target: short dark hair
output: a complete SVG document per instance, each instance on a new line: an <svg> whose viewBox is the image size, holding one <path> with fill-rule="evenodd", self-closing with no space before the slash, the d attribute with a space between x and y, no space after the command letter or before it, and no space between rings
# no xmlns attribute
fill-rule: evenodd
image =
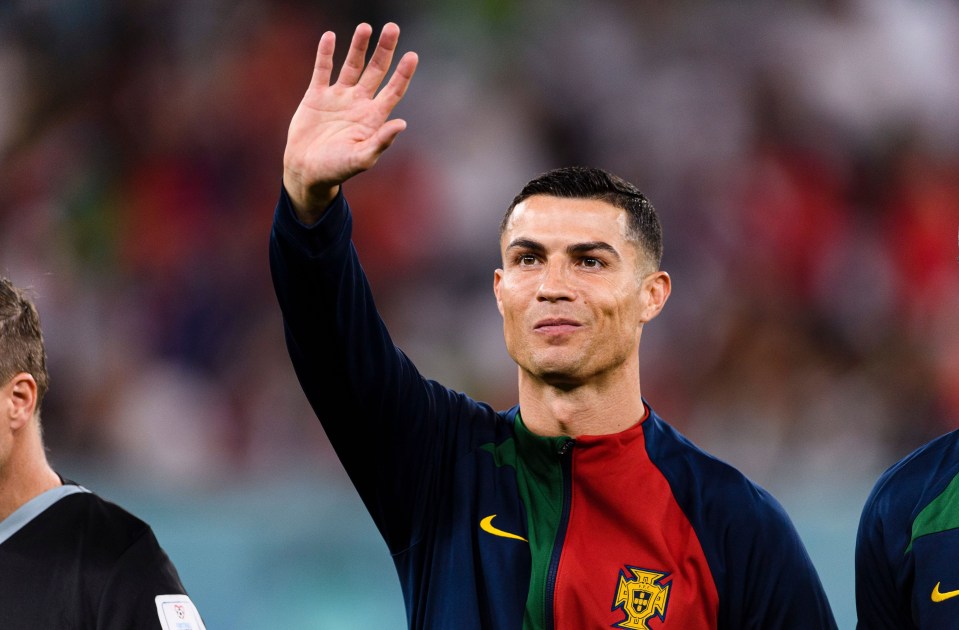
<svg viewBox="0 0 959 630"><path fill-rule="evenodd" d="M627 238L639 243L656 269L660 266L663 253L662 227L656 211L650 201L636 186L617 176L598 168L572 166L554 169L540 175L528 182L513 200L502 219L499 230L500 237L505 231L514 208L525 199L537 195L542 195L566 198L593 199L604 201L627 212Z"/></svg>
<svg viewBox="0 0 959 630"><path fill-rule="evenodd" d="M5 383L21 372L29 373L37 383L37 411L48 388L49 380L46 364L46 357L40 325L40 319L36 307L26 296L24 292L13 285L9 279L0 276L0 383Z"/></svg>

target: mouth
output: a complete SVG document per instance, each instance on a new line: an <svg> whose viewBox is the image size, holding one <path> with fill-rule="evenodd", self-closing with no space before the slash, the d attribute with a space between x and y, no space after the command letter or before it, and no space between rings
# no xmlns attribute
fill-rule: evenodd
<svg viewBox="0 0 959 630"><path fill-rule="evenodd" d="M580 323L574 320L565 318L547 318L537 322L534 326L534 332L550 335L563 334L572 332L581 327Z"/></svg>

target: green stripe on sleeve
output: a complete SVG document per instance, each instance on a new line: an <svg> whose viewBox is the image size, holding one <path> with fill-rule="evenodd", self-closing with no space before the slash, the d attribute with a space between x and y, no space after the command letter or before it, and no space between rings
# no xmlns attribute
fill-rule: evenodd
<svg viewBox="0 0 959 630"><path fill-rule="evenodd" d="M956 475L942 493L927 505L917 516L913 523L911 539L904 553L909 553L915 540L922 536L959 528L959 475Z"/></svg>

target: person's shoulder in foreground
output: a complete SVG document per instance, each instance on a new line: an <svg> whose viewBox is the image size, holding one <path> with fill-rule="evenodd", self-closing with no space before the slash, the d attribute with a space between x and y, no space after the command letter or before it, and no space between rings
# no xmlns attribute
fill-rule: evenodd
<svg viewBox="0 0 959 630"><path fill-rule="evenodd" d="M122 508L73 483L67 483L37 496L0 524L0 602L0 627L7 629L28 628L155 628L185 630L198 630L204 627L196 609L186 592L175 569L148 525Z"/></svg>
<svg viewBox="0 0 959 630"><path fill-rule="evenodd" d="M0 278L0 586L0 628L11 630L94 628L101 630L157 629L200 630L204 627L173 566L148 525L116 505L59 476L48 463L41 435L39 409L49 381L38 313L30 300L6 278Z"/></svg>
<svg viewBox="0 0 959 630"><path fill-rule="evenodd" d="M913 451L882 474L875 485L862 512L856 546L856 599L859 629L868 630L879 628L954 628L959 621L959 431L952 431Z"/></svg>

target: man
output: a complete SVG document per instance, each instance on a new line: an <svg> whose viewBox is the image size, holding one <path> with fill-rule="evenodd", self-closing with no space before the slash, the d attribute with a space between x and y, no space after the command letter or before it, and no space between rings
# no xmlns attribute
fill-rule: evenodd
<svg viewBox="0 0 959 630"><path fill-rule="evenodd" d="M959 431L952 431L917 449L887 470L878 480L866 502L861 516L855 555L858 627L864 630L889 629L939 629L959 627Z"/></svg>
<svg viewBox="0 0 959 630"><path fill-rule="evenodd" d="M835 628L819 579L789 519L775 500L737 472L694 447L651 410L641 395L638 354L642 327L662 310L670 292L670 277L658 268L662 249L660 225L652 206L634 186L595 168L557 169L530 182L512 204L501 226L502 268L494 273L494 294L503 319L507 348L518 366L519 406L502 413L424 378L394 344L378 314L350 238L350 213L340 184L373 164L406 126L389 115L409 86L418 59L406 52L381 91L398 41L398 26L386 24L368 64L364 64L372 28L359 25L337 79L331 84L334 34L321 36L312 82L291 123L284 160L283 190L275 213L270 252L274 283L285 323L289 351L301 385L393 555L403 589L410 628L757 628Z"/></svg>
<svg viewBox="0 0 959 630"><path fill-rule="evenodd" d="M148 525L117 506L56 474L47 461L41 436L40 406L48 385L45 354L38 313L31 301L6 278L0 278L0 483L0 627L5 630L68 629L127 630L133 629L198 630L204 627L175 570Z"/></svg>

